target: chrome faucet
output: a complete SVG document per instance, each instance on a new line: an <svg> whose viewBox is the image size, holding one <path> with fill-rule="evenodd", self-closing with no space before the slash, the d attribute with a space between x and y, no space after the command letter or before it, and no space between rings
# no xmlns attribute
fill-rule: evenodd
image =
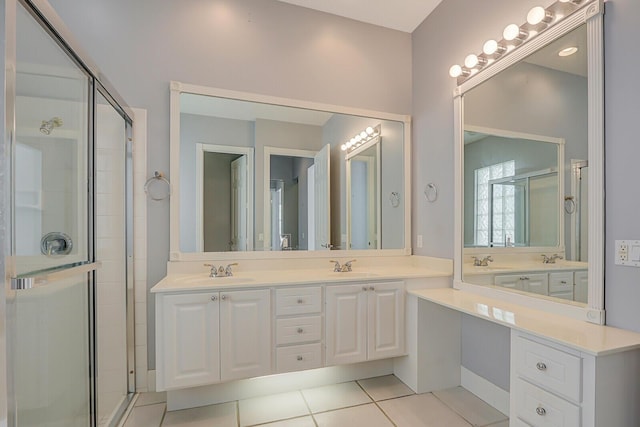
<svg viewBox="0 0 640 427"><path fill-rule="evenodd" d="M331 260L329 262L334 263L334 267L333 271L336 272L351 272L352 270L352 263L357 261L355 260L356 259L345 262L342 266L339 261Z"/></svg>
<svg viewBox="0 0 640 427"><path fill-rule="evenodd" d="M558 254L553 254L552 256L548 256L545 254L540 255L543 257L543 263L546 264L555 264L557 259L563 259L563 257L562 256Z"/></svg>
<svg viewBox="0 0 640 427"><path fill-rule="evenodd" d="M212 264L204 264L204 266L211 267L209 277L229 277L233 276L232 266L238 266L238 263L230 263L225 268L222 264L218 267Z"/></svg>
<svg viewBox="0 0 640 427"><path fill-rule="evenodd" d="M474 260L473 265L476 266L488 266L489 264L489 262L493 262L494 261L491 256L487 256L481 259L477 257L474 256L473 258Z"/></svg>

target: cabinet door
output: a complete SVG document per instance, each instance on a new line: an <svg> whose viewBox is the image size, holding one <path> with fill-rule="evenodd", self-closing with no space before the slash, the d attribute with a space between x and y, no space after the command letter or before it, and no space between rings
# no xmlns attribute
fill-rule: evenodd
<svg viewBox="0 0 640 427"><path fill-rule="evenodd" d="M392 357L404 354L405 307L404 288L403 283L383 283L369 286L368 296L368 360Z"/></svg>
<svg viewBox="0 0 640 427"><path fill-rule="evenodd" d="M224 292L220 292L220 341L221 379L224 381L236 379L263 376L271 373L271 329L270 290L259 290Z"/></svg>
<svg viewBox="0 0 640 427"><path fill-rule="evenodd" d="M549 295L549 279L547 273L539 273L535 274L523 274L524 281L523 290L527 292L535 293L543 295Z"/></svg>
<svg viewBox="0 0 640 427"><path fill-rule="evenodd" d="M578 302L587 303L588 295L588 271L576 271L574 274L574 285L575 283L574 292L574 300Z"/></svg>
<svg viewBox="0 0 640 427"><path fill-rule="evenodd" d="M367 360L367 303L368 285L345 285L343 286L327 286L326 291L326 365L332 365L354 363Z"/></svg>
<svg viewBox="0 0 640 427"><path fill-rule="evenodd" d="M495 285L500 286L511 289L523 290L522 289L523 284L521 280L522 275L495 275Z"/></svg>
<svg viewBox="0 0 640 427"><path fill-rule="evenodd" d="M157 369L162 369L163 378L159 379L159 389L172 389L220 382L219 345L219 299L217 293L198 293L196 294L168 295L161 295L162 315L159 319L161 323L158 338L162 343L158 357L160 365Z"/></svg>

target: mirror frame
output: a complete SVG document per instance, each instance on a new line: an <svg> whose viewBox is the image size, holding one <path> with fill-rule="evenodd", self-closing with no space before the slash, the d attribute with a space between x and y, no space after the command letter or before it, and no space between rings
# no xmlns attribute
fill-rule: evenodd
<svg viewBox="0 0 640 427"><path fill-rule="evenodd" d="M411 193L411 116L292 99L216 88L171 81L170 86L170 174L171 182L170 213L170 242L169 261L238 260L284 259L301 258L328 258L346 256L368 257L385 255L390 256L411 255ZM225 98L298 108L316 110L383 120L402 122L404 140L403 145L404 179L403 200L405 212L404 219L404 247L399 249L361 250L291 251L206 252L196 252L188 253L180 251L180 199L179 195L180 181L180 95L183 93ZM344 162L344 156L341 151L340 158Z"/></svg>
<svg viewBox="0 0 640 427"><path fill-rule="evenodd" d="M481 71L473 75L459 85L454 91L455 183L454 279L453 284L454 288L468 291L524 305L537 309L599 324L604 324L604 147L604 101L603 0L590 0L574 12L539 35L519 46ZM589 235L588 260L588 300L587 305L558 302L554 300L506 291L493 287L472 284L464 281L462 276L464 243L463 239L464 221L463 211L464 135L464 111L463 97L465 93L560 37L583 24L587 25L588 55L588 154L590 172L588 180L590 195L588 203L589 214L588 229Z"/></svg>

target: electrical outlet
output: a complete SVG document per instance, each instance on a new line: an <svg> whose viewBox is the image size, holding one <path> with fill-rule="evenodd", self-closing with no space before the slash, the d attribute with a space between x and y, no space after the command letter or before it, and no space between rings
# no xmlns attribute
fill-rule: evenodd
<svg viewBox="0 0 640 427"><path fill-rule="evenodd" d="M635 267L640 267L640 240L615 240L615 264L619 265Z"/></svg>

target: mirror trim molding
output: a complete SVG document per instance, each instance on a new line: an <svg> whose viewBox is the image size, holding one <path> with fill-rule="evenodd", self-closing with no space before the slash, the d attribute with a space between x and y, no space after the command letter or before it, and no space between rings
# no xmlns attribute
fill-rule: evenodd
<svg viewBox="0 0 640 427"><path fill-rule="evenodd" d="M510 53L468 79L454 90L454 125L455 145L454 162L455 176L454 185L456 191L454 209L455 222L454 231L454 288L461 289L525 305L532 308L563 315L598 324L605 324L604 298L604 101L603 0L591 0L572 14L535 38L516 48ZM588 180L590 195L588 203L589 214L588 281L588 302L586 307L582 305L558 302L538 296L534 297L491 287L476 285L464 282L462 277L464 244L463 239L463 215L464 129L463 94L538 50L549 43L585 23L587 27L588 51L588 155L590 172Z"/></svg>
<svg viewBox="0 0 640 427"><path fill-rule="evenodd" d="M170 85L170 169L171 185L173 192L170 199L170 224L169 261L229 260L290 259L301 258L353 256L364 257L384 255L388 256L411 255L411 211L412 188L411 183L411 116L314 102L196 85L171 80ZM404 234L404 248L398 249L363 250L291 251L216 252L203 252L185 253L180 251L180 212L179 199L180 177L180 97L181 93L187 93L292 107L330 112L386 120L402 122L404 139L403 154L405 173L403 185L405 217Z"/></svg>

